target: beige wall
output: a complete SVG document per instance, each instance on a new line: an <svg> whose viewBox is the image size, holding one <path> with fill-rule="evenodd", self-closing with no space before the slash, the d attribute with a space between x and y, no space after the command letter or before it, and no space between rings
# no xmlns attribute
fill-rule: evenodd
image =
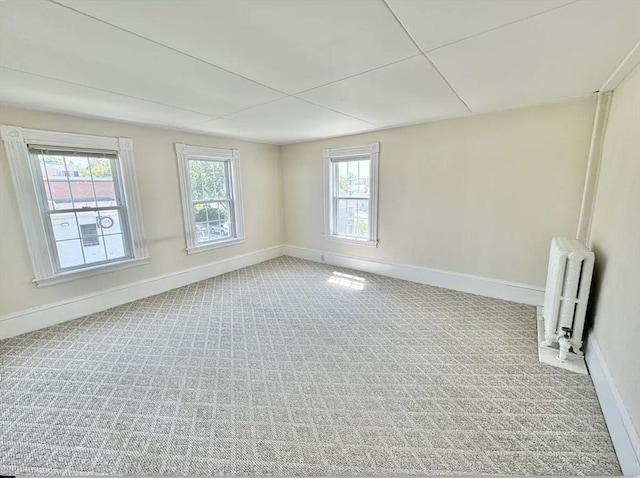
<svg viewBox="0 0 640 478"><path fill-rule="evenodd" d="M603 148L603 154L596 196L590 241L596 255L596 271L592 301L595 336L636 430L640 432L640 354L638 350L640 342L640 112L640 74L637 68L630 78L614 92Z"/></svg>
<svg viewBox="0 0 640 478"><path fill-rule="evenodd" d="M275 146L105 121L6 107L0 108L0 123L38 129L111 136L122 136L133 138L135 162L148 247L151 258L151 264L48 287L37 288L32 282L33 273L16 204L16 200L3 145L0 154L0 315L14 312L189 268L257 250L282 244L283 238L280 157L280 148ZM216 250L187 256L176 158L174 148L174 142L228 148L239 148L241 155L241 175L243 191L246 243Z"/></svg>
<svg viewBox="0 0 640 478"><path fill-rule="evenodd" d="M286 243L310 248L376 258L382 260L541 286L545 284L550 239L558 235L575 236L595 108L594 98L499 113L391 129L365 134L286 146L282 147ZM380 141L379 226L379 247L375 248L328 242L323 239L323 187L322 152L323 148L353 146Z"/></svg>

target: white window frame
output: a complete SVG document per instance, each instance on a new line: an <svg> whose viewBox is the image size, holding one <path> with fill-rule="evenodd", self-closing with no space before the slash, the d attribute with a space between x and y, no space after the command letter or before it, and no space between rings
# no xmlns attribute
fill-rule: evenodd
<svg viewBox="0 0 640 478"><path fill-rule="evenodd" d="M178 164L186 241L186 254L198 253L246 242L244 223L240 174L240 152L236 149L228 149L198 146L176 143L175 147ZM193 212L193 205L189 169L189 159L221 161L227 162L229 166L227 170L230 175L229 181L231 196L230 214L234 225L235 236L200 244L197 241L195 216Z"/></svg>
<svg viewBox="0 0 640 478"><path fill-rule="evenodd" d="M361 146L327 149L323 149L325 198L324 205L324 236L325 240L376 247L378 243L377 227L378 223L378 179L379 157L379 143L374 143ZM335 229L335 185L333 164L337 162L360 159L370 159L369 219L369 238L360 238L336 234Z"/></svg>
<svg viewBox="0 0 640 478"><path fill-rule="evenodd" d="M5 147L26 240L35 276L33 281L39 287L60 283L149 263L144 236L143 222L135 172L132 140L128 138L97 136L30 129L8 125L0 125L1 136ZM45 208L41 201L38 184L39 176L28 149L29 144L62 148L110 151L117 153L121 174L122 200L130 234L130 253L132 257L123 260L92 265L67 271L57 271L54 247L48 238Z"/></svg>

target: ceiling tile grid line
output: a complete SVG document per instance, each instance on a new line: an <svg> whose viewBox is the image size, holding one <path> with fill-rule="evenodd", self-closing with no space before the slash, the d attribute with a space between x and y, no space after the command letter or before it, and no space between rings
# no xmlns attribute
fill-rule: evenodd
<svg viewBox="0 0 640 478"><path fill-rule="evenodd" d="M448 86L455 94L458 98L464 105L470 113L474 113L465 101L457 91L452 86L449 81L431 60L427 55L422 52L422 50L411 34L407 29L402 22L388 4L386 0L380 0L386 7L390 13L401 27L404 31L407 36L426 59L430 63L433 68L441 77Z"/></svg>
<svg viewBox="0 0 640 478"><path fill-rule="evenodd" d="M294 96L294 98L312 105L323 108L332 112L358 120L369 124L375 127L381 126L369 121L347 113L319 104L304 98L301 98Z"/></svg>
<svg viewBox="0 0 640 478"><path fill-rule="evenodd" d="M461 91L475 113L495 111L560 100L594 93L617 67L640 38L640 1L590 1L572 3L545 15L540 15L429 53L429 57L448 78L456 90Z"/></svg>
<svg viewBox="0 0 640 478"><path fill-rule="evenodd" d="M226 72L239 77L263 87L284 95L289 95L285 92L259 82L253 79L221 67L196 56L190 54L149 38L109 22L103 20L99 18L54 0L46 0L51 3L63 8L101 23L154 44L203 63L209 66Z"/></svg>
<svg viewBox="0 0 640 478"><path fill-rule="evenodd" d="M188 126L191 127L197 127L210 122L211 121L219 119L233 119L233 116L247 111L281 101L287 99L295 99L335 113L350 118L367 123L376 128L381 126L371 122L357 117L313 102L303 98L298 97L294 95L287 95L286 97L280 98L256 105L222 116L210 119L203 122L199 122Z"/></svg>
<svg viewBox="0 0 640 478"><path fill-rule="evenodd" d="M504 28L514 24L522 22L538 16L546 14L556 10L564 8L574 3L580 2L586 0L573 0L569 2L546 10L544 10L510 22L505 23L489 29L484 30L480 32L434 47L422 51L426 54L430 52L435 51L460 42L489 33L490 32Z"/></svg>
<svg viewBox="0 0 640 478"><path fill-rule="evenodd" d="M0 102L24 107L149 125L279 144L284 144L557 102L613 87L627 70L640 63L640 0L483 0L479 2L451 2L447 0L326 0L314 2L216 0L194 2L142 0L121 3L108 0L42 0L25 2L0 0L0 56L3 75Z"/></svg>
<svg viewBox="0 0 640 478"><path fill-rule="evenodd" d="M0 23L1 62L3 66L119 93L201 112L210 117L217 117L285 95L230 73L116 29L110 26L47 1L3 2Z"/></svg>
<svg viewBox="0 0 640 478"><path fill-rule="evenodd" d="M161 102L147 98L144 98L129 94L102 88L55 77L32 72L6 66L0 64L0 69L8 70L24 74L65 83L72 85L112 94L128 98L134 99L175 109L206 116L211 120L219 118L220 116L211 115L202 111L198 111L183 107ZM276 99L271 101L276 101L281 98Z"/></svg>
<svg viewBox="0 0 640 478"><path fill-rule="evenodd" d="M2 86L0 90L0 103L4 105L76 116L86 118L93 118L172 129L183 129L196 122L206 120L207 116L186 111L176 108L107 92L12 70L0 67L0 75Z"/></svg>
<svg viewBox="0 0 640 478"><path fill-rule="evenodd" d="M418 53L408 56L404 56L393 61L386 63L343 77L302 90L291 93L286 92L274 87L211 62L173 47L107 21L67 5L56 0L46 0L56 5L99 22L128 34L132 35L161 47L166 48L174 52L188 57L195 60L237 76L286 96L277 99L299 95L308 91L335 83L377 70L414 57L422 55L419 47L412 40L412 42L418 49ZM223 116L228 116L253 107L259 106L266 103L261 103L228 114ZM269 103L278 99L265 102Z"/></svg>
<svg viewBox="0 0 640 478"><path fill-rule="evenodd" d="M526 20L555 9L574 3L579 0L494 0L462 1L440 0L386 0L395 15L400 19L422 51L426 52L436 49Z"/></svg>
<svg viewBox="0 0 640 478"><path fill-rule="evenodd" d="M286 0L268 0L259 2L222 0L198 2L188 2L139 0L135 2L110 2L106 0L50 0L120 29L194 57L233 73L270 87L284 94L292 94L402 59L419 52L381 3L370 0L325 0L321 2L290 2ZM153 7L154 22L148 22L148 10ZM216 28L211 28L206 19L215 19ZM225 45L216 49L214 45Z"/></svg>
<svg viewBox="0 0 640 478"><path fill-rule="evenodd" d="M348 76L312 87L289 95L290 96L297 96L321 88L337 83L370 73L378 70L383 69L414 58L423 56L422 52L410 56L396 60L392 62L382 65Z"/></svg>
<svg viewBox="0 0 640 478"><path fill-rule="evenodd" d="M46 0L51 3L116 29L177 53L206 64L217 69L219 69L275 91L286 96L259 103L223 115L215 116L211 116L211 120L222 118L228 118L238 113L255 108L290 97L294 97L318 107L367 123L377 128L375 123L323 105L312 102L306 99L295 96L309 90L305 90L297 93L289 94L280 90L207 61L200 58L134 32L96 17L54 0ZM373 71L421 55L421 52L417 54L399 59L395 61L330 82L328 84L334 83ZM155 101L115 92L82 84L79 86L84 86L112 93L136 98L142 100L162 104ZM319 88L326 85L319 85L309 89ZM197 126L206 122L194 124L193 126ZM192 111L201 114L207 114L202 112ZM163 105L174 107L173 105ZM61 81L55 78L51 78Z"/></svg>

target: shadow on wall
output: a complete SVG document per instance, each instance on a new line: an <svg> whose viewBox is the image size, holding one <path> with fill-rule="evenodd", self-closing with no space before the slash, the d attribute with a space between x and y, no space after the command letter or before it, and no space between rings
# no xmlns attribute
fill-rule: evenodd
<svg viewBox="0 0 640 478"><path fill-rule="evenodd" d="M594 326L597 306L600 296L601 286L607 266L607 260L606 255L603 250L592 244L590 247L595 255L595 259L593 276L591 289L585 320L584 335L588 343L588 337Z"/></svg>

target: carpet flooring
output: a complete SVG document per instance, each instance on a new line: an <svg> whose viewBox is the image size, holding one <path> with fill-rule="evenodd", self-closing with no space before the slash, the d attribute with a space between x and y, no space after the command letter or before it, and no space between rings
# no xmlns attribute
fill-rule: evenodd
<svg viewBox="0 0 640 478"><path fill-rule="evenodd" d="M69 322L0 342L0 474L224 475L245 474L327 475L470 474L617 475L621 473L590 378L537 363L535 307L461 293L286 257L282 257Z"/></svg>

